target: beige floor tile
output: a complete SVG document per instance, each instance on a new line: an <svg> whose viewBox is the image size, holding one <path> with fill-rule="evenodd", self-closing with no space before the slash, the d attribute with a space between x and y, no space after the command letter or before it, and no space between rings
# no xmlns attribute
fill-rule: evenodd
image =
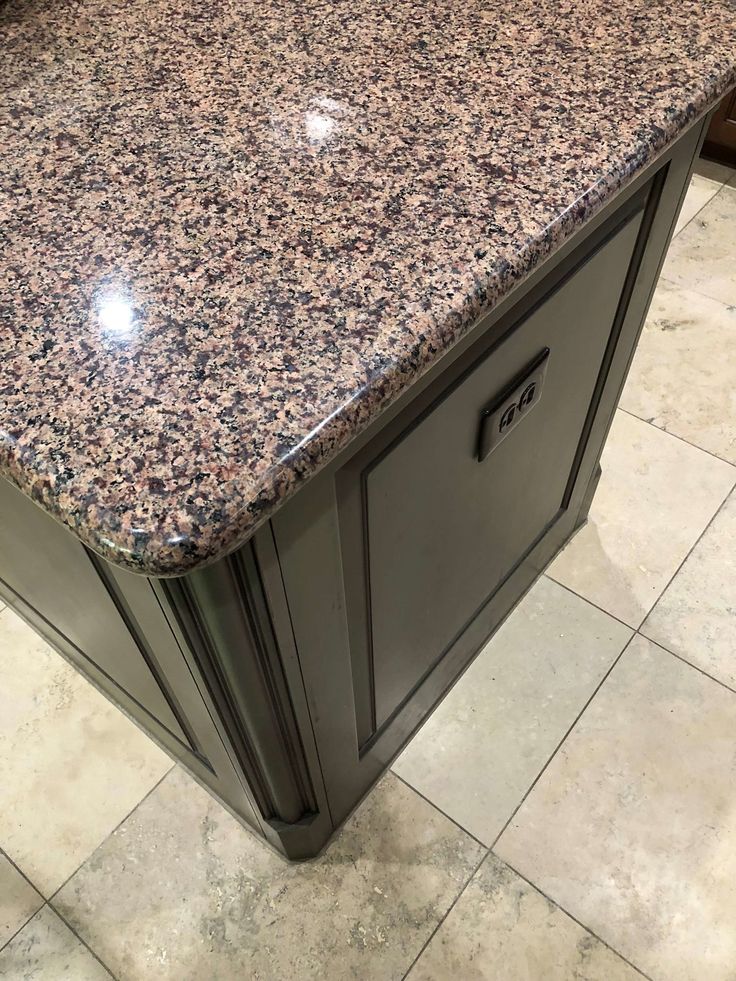
<svg viewBox="0 0 736 981"><path fill-rule="evenodd" d="M630 625L639 626L736 481L736 468L620 410L616 416L602 460L603 474L586 525L547 570L550 576Z"/></svg>
<svg viewBox="0 0 736 981"><path fill-rule="evenodd" d="M45 905L0 953L0 976L6 981L111 981L109 973L49 907Z"/></svg>
<svg viewBox="0 0 736 981"><path fill-rule="evenodd" d="M645 639L637 636L628 648L496 846L499 855L641 970L662 981L731 981L736 963L736 779L733 736L736 731L736 695Z"/></svg>
<svg viewBox="0 0 736 981"><path fill-rule="evenodd" d="M732 180L736 179L736 169L720 163L702 158L698 158L694 166L694 174L710 180L720 186Z"/></svg>
<svg viewBox="0 0 736 981"><path fill-rule="evenodd" d="M725 181L719 181L694 173L691 180L678 220L675 231L675 236L695 217L720 189Z"/></svg>
<svg viewBox="0 0 736 981"><path fill-rule="evenodd" d="M648 617L641 629L646 636L678 654L719 680L736 688L736 491L730 497Z"/></svg>
<svg viewBox="0 0 736 981"><path fill-rule="evenodd" d="M545 577L537 583L395 763L393 769L432 802L487 845L492 843L630 636L631 630Z"/></svg>
<svg viewBox="0 0 736 981"><path fill-rule="evenodd" d="M38 893L5 856L0 854L0 948L43 906L43 899Z"/></svg>
<svg viewBox="0 0 736 981"><path fill-rule="evenodd" d="M408 981L588 981L636 981L642 977L639 973L494 856L489 855L408 976Z"/></svg>
<svg viewBox="0 0 736 981"><path fill-rule="evenodd" d="M728 304L736 305L736 187L726 184L703 209L672 241L662 273L663 278L684 288L698 291Z"/></svg>
<svg viewBox="0 0 736 981"><path fill-rule="evenodd" d="M736 309L696 292L683 290L661 281L655 296L620 404L623 409L736 465Z"/></svg>
<svg viewBox="0 0 736 981"><path fill-rule="evenodd" d="M47 898L53 893L171 767L169 758L47 645L8 608L0 616L0 758L3 762L3 778L0 782L0 842L4 850Z"/></svg>
<svg viewBox="0 0 736 981"><path fill-rule="evenodd" d="M304 865L287 864L236 823L217 803L177 768L59 892L54 904L120 979L258 978L262 981L273 979L400 979L481 859L484 849L389 773L366 799L322 857Z"/></svg>

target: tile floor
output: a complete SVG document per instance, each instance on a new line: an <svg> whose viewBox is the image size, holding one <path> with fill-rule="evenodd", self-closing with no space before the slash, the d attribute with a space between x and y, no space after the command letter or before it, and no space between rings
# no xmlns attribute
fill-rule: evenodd
<svg viewBox="0 0 736 981"><path fill-rule="evenodd" d="M0 978L230 981L234 979L363 979L546 981L732 981L736 976L736 319L736 174L705 163L695 175L603 460L603 477L588 523L537 584L319 861L289 867L258 842L5 608L0 614Z"/></svg>

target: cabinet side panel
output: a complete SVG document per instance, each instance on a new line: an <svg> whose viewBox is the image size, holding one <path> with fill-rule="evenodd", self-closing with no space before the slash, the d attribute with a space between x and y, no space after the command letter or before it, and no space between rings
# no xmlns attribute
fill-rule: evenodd
<svg viewBox="0 0 736 981"><path fill-rule="evenodd" d="M599 459L685 191L703 133L703 124L693 127L574 240L574 244L533 275L521 299L482 320L468 343L424 384L417 384L418 394L356 440L356 447L311 481L272 519L297 647L333 817L338 822L346 816L452 685L586 516L599 473ZM613 324L609 316L601 350L586 362L586 407L579 413L562 480L556 488L561 513L529 551L508 558L511 571L437 661L431 665L381 727L375 697L381 679L372 678L366 653L380 612L371 601L375 583L365 584L367 567L372 577L381 574L375 563L366 562L366 506L361 506L360 475L370 468L373 440L388 446L435 400L434 385L451 384L456 366L480 344L495 345L539 287L579 246L584 252L607 221L617 222L623 208L650 183L650 191L635 248L616 260L616 303ZM380 509L389 514L393 506L412 512L415 467L408 466L405 498L400 467L381 491ZM431 538L415 537L410 561L422 562L422 551L434 547ZM570 379L575 380L575 351L567 352ZM395 643L392 657L402 659L404 645ZM386 535L384 553L390 555L394 536ZM413 617L421 616L421 603L414 603ZM415 462L422 467L431 446ZM355 597L368 595L368 602L351 602ZM553 349L554 329L549 340L539 339ZM534 413L545 411L543 399ZM595 293L596 282L584 284ZM405 588L395 575L396 589ZM396 617L406 607L398 603Z"/></svg>
<svg viewBox="0 0 736 981"><path fill-rule="evenodd" d="M169 691L147 649L130 623L126 623L105 579L100 576L96 562L78 540L7 481L0 479L0 578L4 584L10 606L20 606L19 599L34 613L34 628L55 646L64 648L65 656L84 672L94 671L106 679L106 685L122 699L132 700L138 707L138 712L147 715L189 749L194 749Z"/></svg>
<svg viewBox="0 0 736 981"><path fill-rule="evenodd" d="M254 830L263 833L255 810L203 696L203 683L187 662L149 580L114 567L87 550L74 536L8 483L0 479L0 595L35 630L92 683Z"/></svg>

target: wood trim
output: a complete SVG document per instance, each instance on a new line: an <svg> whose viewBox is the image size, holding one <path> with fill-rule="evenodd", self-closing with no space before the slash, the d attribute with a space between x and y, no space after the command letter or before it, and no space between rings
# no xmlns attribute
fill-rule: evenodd
<svg viewBox="0 0 736 981"><path fill-rule="evenodd" d="M160 689L170 709L186 738L184 745L188 751L194 754L204 766L214 774L215 770L198 742L192 729L158 662L156 657L137 621L121 589L111 573L111 567L98 556L87 549L87 555L127 631L146 664L154 680ZM159 719L155 720L167 730L171 736L181 743L181 739ZM142 712L146 710L141 706Z"/></svg>
<svg viewBox="0 0 736 981"><path fill-rule="evenodd" d="M240 766L264 820L294 824L318 812L316 800L284 674L252 544L248 543L241 550L213 565L182 578L162 581L162 586L223 721Z"/></svg>
<svg viewBox="0 0 736 981"><path fill-rule="evenodd" d="M669 161L657 173L649 186L644 204L644 214L624 284L618 308L583 428L561 507L565 509L569 506L579 475L581 465L608 378L624 325L649 239L669 170Z"/></svg>

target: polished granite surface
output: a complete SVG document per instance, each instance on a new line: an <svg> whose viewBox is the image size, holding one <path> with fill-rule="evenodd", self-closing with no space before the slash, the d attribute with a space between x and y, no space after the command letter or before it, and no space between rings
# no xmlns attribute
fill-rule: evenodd
<svg viewBox="0 0 736 981"><path fill-rule="evenodd" d="M717 376L736 389L736 362L721 358L733 335L725 308L736 307L736 263L723 302L697 292L704 265L717 264L736 220L736 171L714 172L700 161L682 212L689 217L676 238L683 286L661 280L627 386L627 410L619 409L603 457L603 472L588 526L567 547L589 574L563 585L546 577L536 583L444 701L317 860L286 864L180 770L160 767L162 754L117 710L0 602L0 977L5 981L244 981L733 981L736 953L736 770L733 764L736 711L736 467L730 464L725 428L716 450L703 410L713 404L710 387L692 384L693 363L721 362ZM638 630L616 619L622 602L636 600ZM688 430L675 410L687 389L692 419ZM683 472L701 473L698 506ZM699 246L703 228L712 229L710 252ZM564 561L548 571L562 579ZM635 550L615 544L631 536Z"/></svg>
<svg viewBox="0 0 736 981"><path fill-rule="evenodd" d="M4 79L0 116L9 120L1 143L3 260L0 269L0 471L107 559L155 575L182 572L233 548L386 407L497 302L736 80L736 10L731 0L558 0L398 2L226 2L181 6L162 0L10 0L0 9L0 62Z"/></svg>

